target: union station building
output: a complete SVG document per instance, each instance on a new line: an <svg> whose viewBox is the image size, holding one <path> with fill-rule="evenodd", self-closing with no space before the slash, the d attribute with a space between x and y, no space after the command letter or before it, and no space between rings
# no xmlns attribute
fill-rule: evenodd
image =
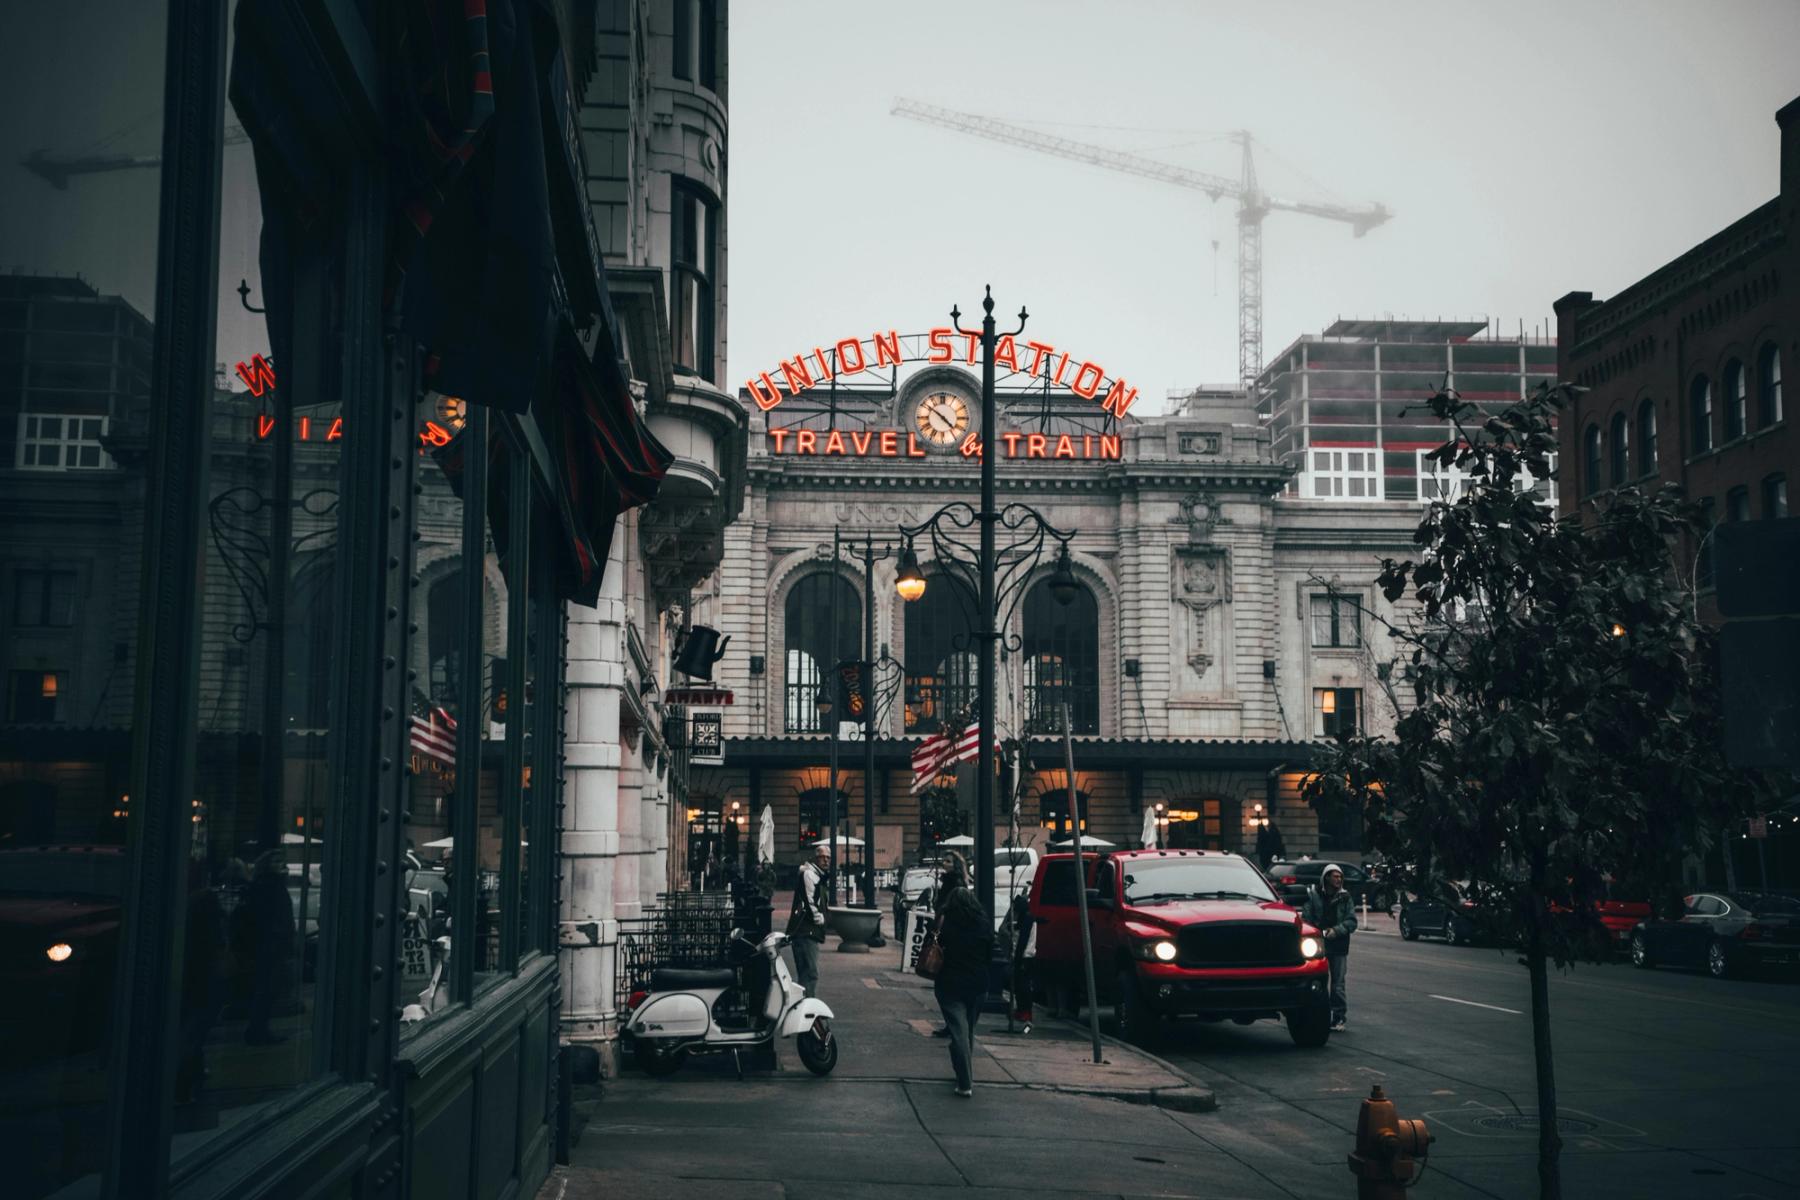
<svg viewBox="0 0 1800 1200"><path fill-rule="evenodd" d="M1094 386L1056 385L1051 354L1038 374L1002 371L998 389L998 505L1027 504L1070 540L1075 587L1052 588L1055 542L1007 555L1024 530L999 529L1001 557L1021 560L999 579L1003 633L997 706L1002 768L995 804L996 836L1040 847L1070 820L1059 713L1068 703L1074 744L1076 805L1090 835L1136 847L1151 807L1164 845L1253 850L1260 821L1273 820L1289 852L1358 858L1361 832L1353 816L1318 815L1299 795L1316 743L1341 726L1388 731L1400 711L1405 669L1381 621L1396 616L1375 585L1382 557L1408 555L1418 506L1297 497L1250 393L1208 388L1170 399L1167 414L1145 414ZM692 768L684 854L670 856L691 880L748 851L765 805L774 812L778 872L785 877L831 825L831 722L840 710L835 665L873 653L875 866L914 861L932 826L956 825L953 776L915 790L911 753L929 733L958 733L976 704L973 592L924 533L912 541L928 586L910 603L895 594L902 526L919 526L946 504L979 504L980 367L927 352L923 335L880 367L833 378L827 369L846 349L805 356L810 388L766 376L742 394L752 419L742 514L725 529L722 567L694 598L694 618L732 638L714 680L724 693L722 765ZM859 725L844 721L837 748L837 828L863 838L865 781ZM973 556L979 526L944 526ZM866 587L864 550L881 556ZM960 829L974 833L966 800Z"/></svg>

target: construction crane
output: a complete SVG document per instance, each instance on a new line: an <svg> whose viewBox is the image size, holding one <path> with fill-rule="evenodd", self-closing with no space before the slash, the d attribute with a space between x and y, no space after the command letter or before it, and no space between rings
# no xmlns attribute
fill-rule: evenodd
<svg viewBox="0 0 1800 1200"><path fill-rule="evenodd" d="M1359 207L1285 200L1270 196L1258 184L1249 133L1240 130L1230 135L1241 149L1240 175L1237 179L1195 171L1124 152L1075 141L978 115L959 112L903 98L894 103L892 114L976 136L1204 192L1214 201L1226 196L1236 199L1239 237L1239 379L1244 388L1252 387L1262 368L1263 315L1262 282L1262 222L1270 212L1290 212L1348 223L1357 238L1390 219L1392 212L1380 203Z"/></svg>
<svg viewBox="0 0 1800 1200"><path fill-rule="evenodd" d="M134 169L158 168L162 161L159 155L138 155L116 154L77 156L52 154L39 148L20 161L21 165L59 190L66 190L70 176ZM223 130L222 145L244 144L249 138L241 127L228 126Z"/></svg>

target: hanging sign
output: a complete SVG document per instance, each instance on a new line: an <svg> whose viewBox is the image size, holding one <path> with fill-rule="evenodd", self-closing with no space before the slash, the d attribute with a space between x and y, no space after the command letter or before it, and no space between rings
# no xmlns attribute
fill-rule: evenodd
<svg viewBox="0 0 1800 1200"><path fill-rule="evenodd" d="M722 712L696 712L690 717L689 764L706 765L723 765L724 757L722 722Z"/></svg>

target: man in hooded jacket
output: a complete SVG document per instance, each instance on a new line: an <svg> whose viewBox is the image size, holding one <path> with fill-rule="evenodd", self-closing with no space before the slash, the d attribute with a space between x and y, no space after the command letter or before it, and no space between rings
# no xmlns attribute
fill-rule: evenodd
<svg viewBox="0 0 1800 1200"><path fill-rule="evenodd" d="M1347 1008L1346 979L1349 938L1358 925L1349 891L1345 888L1343 871L1338 864L1328 863L1320 875L1320 883L1309 892L1302 908L1302 918L1320 930L1329 969L1331 1029L1335 1032L1346 1029Z"/></svg>

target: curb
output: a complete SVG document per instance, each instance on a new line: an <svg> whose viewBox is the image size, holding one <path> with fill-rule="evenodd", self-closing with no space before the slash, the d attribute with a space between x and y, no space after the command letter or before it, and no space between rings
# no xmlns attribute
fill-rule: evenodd
<svg viewBox="0 0 1800 1200"><path fill-rule="evenodd" d="M1155 1054L1102 1032L1099 1036L1102 1042L1120 1051L1145 1058L1186 1083L1182 1088L1150 1089L1147 1093L1115 1094L1112 1098L1185 1112L1210 1112L1218 1109L1215 1093L1205 1081L1193 1073ZM1056 1017L1055 1019L1089 1033L1089 1027L1078 1018ZM1069 1088L1082 1094L1103 1095L1108 1093Z"/></svg>

